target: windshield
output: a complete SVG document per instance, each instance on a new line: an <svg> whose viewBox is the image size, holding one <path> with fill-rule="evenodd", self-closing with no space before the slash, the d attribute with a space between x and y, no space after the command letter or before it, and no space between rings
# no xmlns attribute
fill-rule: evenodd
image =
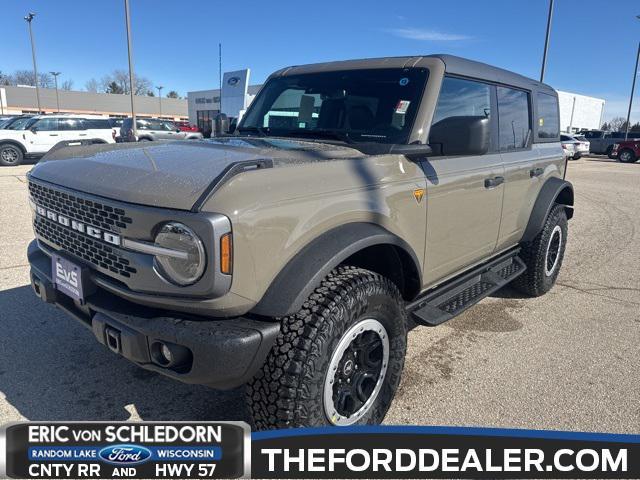
<svg viewBox="0 0 640 480"><path fill-rule="evenodd" d="M16 119L12 124L6 127L9 130L23 130L32 124L35 120L31 117L24 117L22 118Z"/></svg>
<svg viewBox="0 0 640 480"><path fill-rule="evenodd" d="M367 69L295 75L273 78L267 82L243 119L238 129L241 134L249 134L330 139L352 142L407 143L428 75L427 69Z"/></svg>

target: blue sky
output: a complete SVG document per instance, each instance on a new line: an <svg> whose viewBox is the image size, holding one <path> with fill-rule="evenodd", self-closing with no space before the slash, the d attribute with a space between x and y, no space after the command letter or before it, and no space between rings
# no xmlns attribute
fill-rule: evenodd
<svg viewBox="0 0 640 480"><path fill-rule="evenodd" d="M164 86L165 92L174 89L184 96L187 91L217 87L218 69L217 44L223 42L223 70L230 70L248 67L252 69L252 83L260 83L274 70L283 66L336 59L436 53L450 53L486 62L535 78L539 76L548 5L548 0L425 0L384 2L352 0L305 2L288 0L227 2L219 1L131 0L135 66L137 72ZM40 71L62 70L61 80L73 78L76 90L83 88L87 79L100 77L116 68L125 69L127 64L123 0L2 0L2 23L0 46L0 70L9 73L17 69L31 69L31 61L27 29L23 17L29 10L38 13L33 23ZM556 0L552 35L545 81L555 88L605 98L607 102L604 119L626 114L636 50L640 36L640 3L636 0ZM640 121L640 99L639 95L631 120Z"/></svg>

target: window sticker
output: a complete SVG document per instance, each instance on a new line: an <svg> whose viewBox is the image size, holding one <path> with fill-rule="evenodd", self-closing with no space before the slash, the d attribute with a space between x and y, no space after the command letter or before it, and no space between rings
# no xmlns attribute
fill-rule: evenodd
<svg viewBox="0 0 640 480"><path fill-rule="evenodd" d="M409 107L411 102L408 100L399 100L397 105L395 109L395 113L400 114L405 114L407 111Z"/></svg>
<svg viewBox="0 0 640 480"><path fill-rule="evenodd" d="M404 77L400 79L399 84L400 86L404 86L408 85L409 81L410 80L406 77Z"/></svg>

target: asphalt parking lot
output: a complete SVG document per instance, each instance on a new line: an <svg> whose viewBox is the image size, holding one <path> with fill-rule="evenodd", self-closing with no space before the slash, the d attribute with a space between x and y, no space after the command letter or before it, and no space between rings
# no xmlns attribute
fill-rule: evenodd
<svg viewBox="0 0 640 480"><path fill-rule="evenodd" d="M420 327L410 334L410 346L401 388L385 422L395 424L458 425L639 433L640 421L640 164L620 164L603 157L592 157L569 163L569 177L576 189L576 215L570 223L568 248L558 284L548 295L535 299L524 298L507 287L452 321L437 328ZM133 366L96 342L91 333L62 313L40 302L30 289L25 249L32 236L24 175L31 167L0 167L0 424L23 419L40 420L228 420L247 419L240 390L219 393L203 387L183 385Z"/></svg>

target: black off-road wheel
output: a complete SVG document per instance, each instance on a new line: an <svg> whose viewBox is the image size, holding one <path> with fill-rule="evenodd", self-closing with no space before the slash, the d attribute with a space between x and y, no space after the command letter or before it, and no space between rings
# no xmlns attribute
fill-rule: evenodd
<svg viewBox="0 0 640 480"><path fill-rule="evenodd" d="M394 397L403 370L407 338L407 321L403 301L396 285L385 277L361 268L341 266L329 274L296 314L282 318L280 334L264 365L247 385L246 396L248 407L256 428L260 430L292 427L367 424L377 424L382 421Z"/></svg>
<svg viewBox="0 0 640 480"><path fill-rule="evenodd" d="M21 164L24 156L22 150L18 147L14 145L10 144L0 145L0 165L5 166L16 166Z"/></svg>
<svg viewBox="0 0 640 480"><path fill-rule="evenodd" d="M555 204L551 210L540 233L530 242L523 244L519 255L526 265L528 269L513 282L513 286L524 293L534 297L540 296L546 293L554 286L562 264L567 241L568 224L564 205Z"/></svg>
<svg viewBox="0 0 640 480"><path fill-rule="evenodd" d="M632 163L636 162L637 158L633 150L629 149L624 149L618 153L618 160L623 163Z"/></svg>

